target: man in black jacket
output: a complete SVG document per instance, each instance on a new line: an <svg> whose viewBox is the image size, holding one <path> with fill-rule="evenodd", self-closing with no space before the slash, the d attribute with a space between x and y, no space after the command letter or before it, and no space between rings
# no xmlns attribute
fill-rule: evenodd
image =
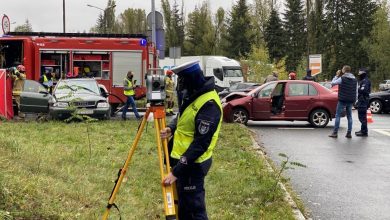
<svg viewBox="0 0 390 220"><path fill-rule="evenodd" d="M361 68L359 71L358 76L359 80L358 95L357 107L359 120L361 123L361 127L360 131L356 132L355 133L356 136L368 136L367 117L367 110L369 106L369 95L371 91L371 83L369 79L368 78L368 70L365 68Z"/></svg>
<svg viewBox="0 0 390 220"><path fill-rule="evenodd" d="M338 70L335 76L332 81L332 86L339 85L338 98L338 102L336 112L336 116L334 129L332 134L328 137L337 138L340 121L341 114L345 108L346 110L347 117L348 123L348 128L346 136L348 138L352 138L351 134L352 128L352 107L356 100L357 91L357 81L355 77L351 72L351 67L346 65L342 68L342 71Z"/></svg>

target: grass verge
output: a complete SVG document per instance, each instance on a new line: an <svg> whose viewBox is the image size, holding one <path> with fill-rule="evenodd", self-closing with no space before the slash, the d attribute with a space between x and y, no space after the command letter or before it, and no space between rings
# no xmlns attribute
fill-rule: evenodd
<svg viewBox="0 0 390 220"><path fill-rule="evenodd" d="M75 123L67 124L59 122L35 123L37 122L23 123L0 122L0 219L97 219L102 216L118 172L126 158L137 130L136 121L101 121L93 123ZM214 151L214 162L209 174L206 178L206 199L209 219L294 219L290 208L283 198L283 192L278 189L272 192L271 188L275 182L274 174L268 172L263 160L252 151L249 133L246 129L234 124L223 124L218 145ZM163 213L161 189L154 129L150 122L143 134L130 164L128 172L115 201L120 208L123 219L165 219ZM112 220L119 216L116 210L112 209L110 215ZM89 142L87 135L87 125L89 132Z"/></svg>

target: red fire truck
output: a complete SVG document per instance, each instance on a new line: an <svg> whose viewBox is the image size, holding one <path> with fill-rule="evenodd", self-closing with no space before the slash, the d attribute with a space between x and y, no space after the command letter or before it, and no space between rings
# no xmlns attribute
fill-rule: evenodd
<svg viewBox="0 0 390 220"><path fill-rule="evenodd" d="M144 97L146 91L144 77L148 69L156 67L156 61L157 57L155 47L146 41L146 36L138 34L97 34L75 33L11 32L0 37L0 68L8 68L14 66L18 63L22 64L26 67L27 79L39 80L40 76L45 72L45 68L50 68L54 71L56 78L83 77L94 77L100 84L104 85L110 94L109 101L113 110L126 100L123 94L123 80L130 69L134 72L134 79L139 87L136 90L136 98Z"/></svg>

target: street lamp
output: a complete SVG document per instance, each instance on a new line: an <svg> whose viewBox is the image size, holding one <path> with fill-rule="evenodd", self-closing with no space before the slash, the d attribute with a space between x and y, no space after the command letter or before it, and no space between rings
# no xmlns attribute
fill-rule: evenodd
<svg viewBox="0 0 390 220"><path fill-rule="evenodd" d="M87 4L88 7L90 7L98 9L104 12L103 13L104 19L103 17L104 23L104 33L108 32L107 31L107 11L116 7L116 5L113 5L104 9L101 8L93 5Z"/></svg>

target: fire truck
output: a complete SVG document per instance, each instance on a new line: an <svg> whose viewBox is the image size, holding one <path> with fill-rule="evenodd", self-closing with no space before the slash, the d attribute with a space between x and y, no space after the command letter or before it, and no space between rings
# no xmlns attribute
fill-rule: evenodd
<svg viewBox="0 0 390 220"><path fill-rule="evenodd" d="M134 80L136 80L135 98L138 99L144 97L146 92L145 83L145 76L149 68L156 68L157 56L155 47L147 41L147 37L140 34L100 34L78 33L55 33L33 32L10 32L0 37L0 69L12 67L18 64L23 64L26 68L26 79L38 80L47 68L51 68L57 79L63 78L82 77L92 77L96 79L100 85L104 85L110 95L109 100L112 110L115 111L120 104L127 100L123 93L123 80L129 70L134 71Z"/></svg>

